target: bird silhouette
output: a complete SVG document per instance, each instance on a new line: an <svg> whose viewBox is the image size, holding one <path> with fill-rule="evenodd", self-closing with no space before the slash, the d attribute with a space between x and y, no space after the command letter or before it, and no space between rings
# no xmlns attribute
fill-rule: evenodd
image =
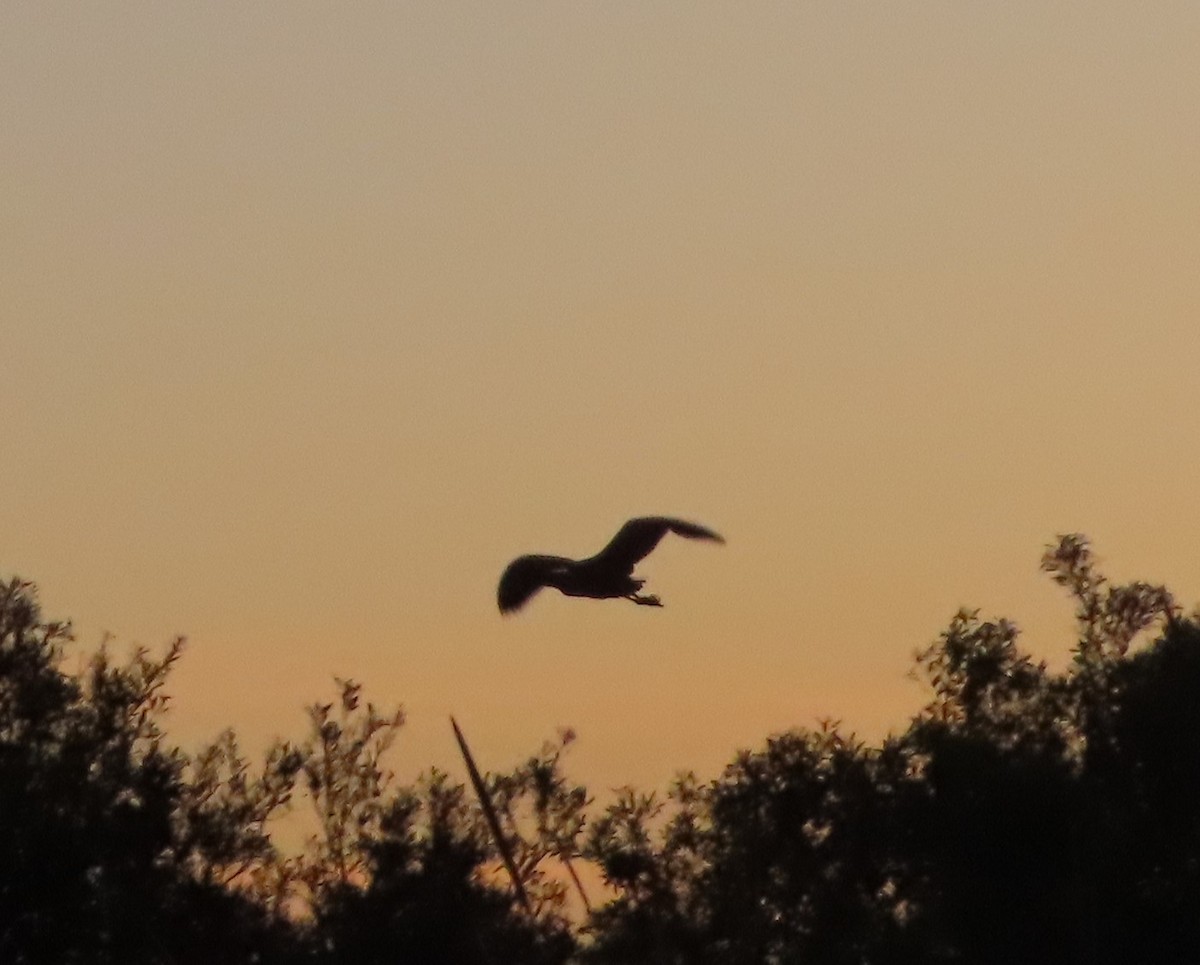
<svg viewBox="0 0 1200 965"><path fill-rule="evenodd" d="M639 605L663 606L658 596L638 594L645 580L632 578L633 567L654 549L666 533L671 532L691 539L703 539L725 543L720 535L701 525L669 517L641 517L628 520L613 538L598 554L582 560L546 555L524 555L512 561L501 576L497 593L500 612L507 614L520 608L543 587L553 587L565 595L598 599L625 598Z"/></svg>

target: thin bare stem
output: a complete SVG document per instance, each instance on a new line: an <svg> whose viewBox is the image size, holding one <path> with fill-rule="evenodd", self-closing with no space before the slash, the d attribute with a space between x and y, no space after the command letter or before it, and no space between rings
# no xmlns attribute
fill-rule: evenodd
<svg viewBox="0 0 1200 965"><path fill-rule="evenodd" d="M526 911L532 916L533 912L532 906L515 863L512 851L504 836L495 810L478 771L464 736L453 716L450 717L454 732L465 761L471 781L483 810L494 839L501 854L517 895Z"/></svg>

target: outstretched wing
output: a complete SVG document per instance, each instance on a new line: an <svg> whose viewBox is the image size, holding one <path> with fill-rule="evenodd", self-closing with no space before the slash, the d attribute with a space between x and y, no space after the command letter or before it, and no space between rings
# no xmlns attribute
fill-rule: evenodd
<svg viewBox="0 0 1200 965"><path fill-rule="evenodd" d="M512 612L523 605L544 586L548 585L547 578L551 572L561 567L566 561L560 557L536 555L526 555L513 560L506 568L500 579L497 596L499 608L502 613Z"/></svg>
<svg viewBox="0 0 1200 965"><path fill-rule="evenodd" d="M592 560L631 572L635 564L649 554L657 545L666 533L672 532L688 538L712 540L723 544L724 540L719 534L699 524L668 517L642 517L632 519L625 523L611 541Z"/></svg>

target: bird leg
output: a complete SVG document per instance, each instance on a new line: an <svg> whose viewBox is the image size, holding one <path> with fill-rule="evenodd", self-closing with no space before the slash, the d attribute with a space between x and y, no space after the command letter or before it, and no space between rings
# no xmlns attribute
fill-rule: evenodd
<svg viewBox="0 0 1200 965"><path fill-rule="evenodd" d="M662 607L663 605L660 599L657 595L641 595L634 593L626 597L639 605Z"/></svg>

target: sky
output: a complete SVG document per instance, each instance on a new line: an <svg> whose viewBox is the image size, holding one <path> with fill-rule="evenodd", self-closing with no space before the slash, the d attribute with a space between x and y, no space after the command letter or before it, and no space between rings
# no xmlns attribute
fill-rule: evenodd
<svg viewBox="0 0 1200 965"><path fill-rule="evenodd" d="M903 729L926 695L907 671L961 606L1015 619L1033 653L1062 666L1072 643L1070 603L1037 566L1055 533L1085 532L1111 578L1165 581L1188 607L1200 600L1196 387L1200 353L1200 4L1181 2L616 2L141 2L64 4L13 0L0 6L0 397L0 574L37 581L47 617L74 619L81 654L111 633L117 653L187 635L189 647L171 682L170 735L193 750L231 725L251 747L304 734L304 705L335 695L334 674L363 682L367 698L409 714L390 761L403 778L431 765L461 772L447 717L455 713L484 769L512 767L565 724L578 732L568 771L598 792L625 784L654 789L689 767L706 777L771 733L831 717L870 739ZM629 516L675 514L721 531L725 547L668 538L639 568L664 609L541 594L519 615L500 617L494 593L502 567L522 552L588 556Z"/></svg>

